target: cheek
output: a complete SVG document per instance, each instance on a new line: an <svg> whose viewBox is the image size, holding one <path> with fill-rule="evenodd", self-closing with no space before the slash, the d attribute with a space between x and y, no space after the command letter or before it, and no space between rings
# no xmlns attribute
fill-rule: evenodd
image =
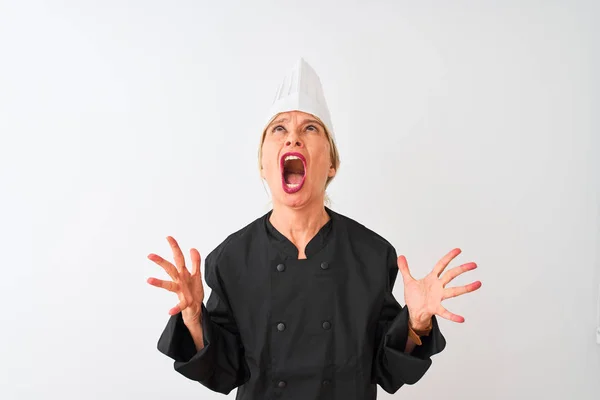
<svg viewBox="0 0 600 400"><path fill-rule="evenodd" d="M265 143L262 149L262 157L261 164L264 171L266 175L269 175L275 173L279 174L279 167L277 157L277 148L273 144Z"/></svg>
<svg viewBox="0 0 600 400"><path fill-rule="evenodd" d="M329 173L330 165L331 165L330 156L329 146L326 144L319 149L318 156L315 160L315 166L318 171L324 173L325 175Z"/></svg>

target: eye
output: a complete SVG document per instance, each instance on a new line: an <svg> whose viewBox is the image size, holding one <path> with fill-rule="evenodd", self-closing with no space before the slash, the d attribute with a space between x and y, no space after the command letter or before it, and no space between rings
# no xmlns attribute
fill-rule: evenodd
<svg viewBox="0 0 600 400"><path fill-rule="evenodd" d="M272 130L272 132L284 132L285 130L285 129L282 125L279 125L275 126Z"/></svg>
<svg viewBox="0 0 600 400"><path fill-rule="evenodd" d="M309 130L309 129L313 131L318 132L318 128L314 125L308 125L306 129ZM313 129L310 129L311 128Z"/></svg>

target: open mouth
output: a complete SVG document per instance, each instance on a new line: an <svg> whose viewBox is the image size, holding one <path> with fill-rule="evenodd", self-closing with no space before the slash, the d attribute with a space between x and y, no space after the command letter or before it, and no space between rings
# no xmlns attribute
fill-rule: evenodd
<svg viewBox="0 0 600 400"><path fill-rule="evenodd" d="M281 158L282 184L283 188L286 193L295 193L301 189L305 180L306 174L305 175L306 167L306 160L302 154L294 152L285 153Z"/></svg>

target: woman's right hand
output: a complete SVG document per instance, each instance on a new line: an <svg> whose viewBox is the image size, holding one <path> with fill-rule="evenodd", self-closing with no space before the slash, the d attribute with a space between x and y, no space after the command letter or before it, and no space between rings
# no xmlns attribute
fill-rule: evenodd
<svg viewBox="0 0 600 400"><path fill-rule="evenodd" d="M174 238L168 235L167 239L172 249L176 267L170 262L155 254L149 254L147 258L156 263L164 269L173 281L167 281L155 278L148 278L147 282L152 285L176 293L179 299L179 303L168 311L171 316L181 312L183 319L186 326L193 326L201 323L201 313L204 296L204 292L200 270L200 254L194 247L190 250L192 265L191 274L185 266L185 259L181 250Z"/></svg>

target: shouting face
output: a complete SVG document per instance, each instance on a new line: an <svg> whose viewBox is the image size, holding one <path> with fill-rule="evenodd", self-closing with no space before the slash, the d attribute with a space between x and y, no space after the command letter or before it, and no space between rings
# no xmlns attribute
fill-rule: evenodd
<svg viewBox="0 0 600 400"><path fill-rule="evenodd" d="M291 111L278 114L266 129L262 145L261 174L270 187L273 202L296 208L300 207L313 202L323 202L327 181L335 175L336 171L331 155L331 145L326 131L319 119L310 114L297 111Z"/></svg>

